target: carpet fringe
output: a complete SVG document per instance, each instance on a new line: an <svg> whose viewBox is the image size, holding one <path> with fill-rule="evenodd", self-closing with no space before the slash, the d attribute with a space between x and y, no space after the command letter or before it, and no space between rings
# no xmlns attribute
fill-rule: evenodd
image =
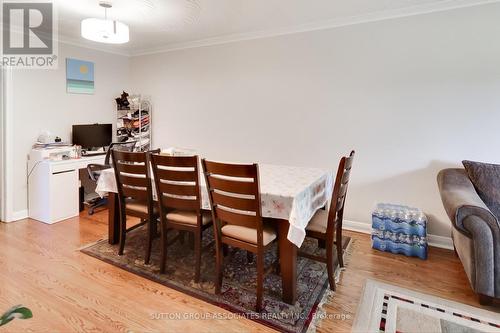
<svg viewBox="0 0 500 333"><path fill-rule="evenodd" d="M333 302L335 294L335 292L328 288L327 289L321 300L318 304L317 309L315 315L310 324L307 330L307 333L316 333L317 328L322 325L320 324L326 316L326 310L323 305ZM351 241L347 247L344 251L344 268L337 268L335 272L335 280L336 284L340 282L341 274L346 268L346 266L350 263L352 255L355 251L356 247L355 246L356 240L351 238Z"/></svg>
<svg viewBox="0 0 500 333"><path fill-rule="evenodd" d="M106 239L102 238L94 242L87 244L83 245L80 247L74 250L76 251L80 251L90 247L97 244L98 243L102 242L102 241Z"/></svg>

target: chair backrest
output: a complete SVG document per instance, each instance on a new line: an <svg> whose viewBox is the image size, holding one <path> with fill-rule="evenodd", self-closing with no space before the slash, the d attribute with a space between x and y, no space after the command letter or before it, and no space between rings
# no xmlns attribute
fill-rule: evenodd
<svg viewBox="0 0 500 333"><path fill-rule="evenodd" d="M130 198L138 202L149 205L152 210L152 186L149 168L149 158L147 152L126 152L113 149L111 153L114 168L120 202L126 198Z"/></svg>
<svg viewBox="0 0 500 333"><path fill-rule="evenodd" d="M332 195L328 217L327 234L333 235L335 228L341 228L342 226L344 209L347 192L355 151L353 150L348 157L342 157L339 163L337 174Z"/></svg>
<svg viewBox="0 0 500 333"><path fill-rule="evenodd" d="M114 142L110 144L106 153L104 165L110 165L111 159L111 151L114 150L124 151L133 152L137 141L129 141L125 142Z"/></svg>
<svg viewBox="0 0 500 333"><path fill-rule="evenodd" d="M201 208L201 197L199 183L199 160L198 156L169 156L158 154L151 154L150 157L156 189L160 206L161 216L164 217L168 209L175 209L191 211L196 211L199 215Z"/></svg>
<svg viewBox="0 0 500 333"><path fill-rule="evenodd" d="M248 227L257 229L257 242L262 245L263 237L263 228L261 212L261 201L260 196L258 164L245 165L241 164L229 164L210 161L203 159L202 164L207 185L216 232L220 235L220 228L227 224Z"/></svg>

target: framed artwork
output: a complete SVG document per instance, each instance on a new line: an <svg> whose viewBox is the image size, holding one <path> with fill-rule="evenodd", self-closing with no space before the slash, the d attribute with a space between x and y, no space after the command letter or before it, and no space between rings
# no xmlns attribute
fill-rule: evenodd
<svg viewBox="0 0 500 333"><path fill-rule="evenodd" d="M69 58L66 58L66 83L67 93L86 94L94 94L94 63L92 62Z"/></svg>

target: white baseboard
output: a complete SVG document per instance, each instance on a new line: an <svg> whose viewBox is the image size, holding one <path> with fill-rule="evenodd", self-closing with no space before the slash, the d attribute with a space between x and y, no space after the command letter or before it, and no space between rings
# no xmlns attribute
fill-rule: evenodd
<svg viewBox="0 0 500 333"><path fill-rule="evenodd" d="M367 234L371 234L372 230L372 228L371 223L367 223L354 221L344 219L342 224L343 228L344 229L348 230Z"/></svg>
<svg viewBox="0 0 500 333"><path fill-rule="evenodd" d="M429 234L427 235L429 247L430 246L452 250L454 249L453 242L451 237L447 237ZM370 223L358 222L359 221L343 220L343 229L362 233L367 234L371 234L372 228ZM22 210L20 211L14 212L9 216L6 222L12 222L28 218L28 210Z"/></svg>
<svg viewBox="0 0 500 333"><path fill-rule="evenodd" d="M454 249L453 241L451 237L447 237L429 234L427 237L428 239L428 244L431 246L447 249L451 250L455 250Z"/></svg>
<svg viewBox="0 0 500 333"><path fill-rule="evenodd" d="M428 245L430 246L447 249L452 250L454 249L453 242L451 237L447 237L429 234L427 236L428 241ZM356 221L344 220L343 223L343 229L367 234L371 234L372 228L370 223L365 223Z"/></svg>
<svg viewBox="0 0 500 333"><path fill-rule="evenodd" d="M14 212L7 214L6 219L4 222L8 223L13 222L24 219L28 218L29 216L28 209Z"/></svg>

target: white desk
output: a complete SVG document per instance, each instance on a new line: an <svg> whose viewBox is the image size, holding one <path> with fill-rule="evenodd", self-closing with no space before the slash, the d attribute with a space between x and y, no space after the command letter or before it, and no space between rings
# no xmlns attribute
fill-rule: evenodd
<svg viewBox="0 0 500 333"><path fill-rule="evenodd" d="M52 224L79 215L79 169L86 168L88 164L103 164L105 157L104 155L89 157L83 157L79 159L73 159L58 161L45 160L28 162L28 173L31 172L28 182L29 202L29 217L45 223Z"/></svg>

